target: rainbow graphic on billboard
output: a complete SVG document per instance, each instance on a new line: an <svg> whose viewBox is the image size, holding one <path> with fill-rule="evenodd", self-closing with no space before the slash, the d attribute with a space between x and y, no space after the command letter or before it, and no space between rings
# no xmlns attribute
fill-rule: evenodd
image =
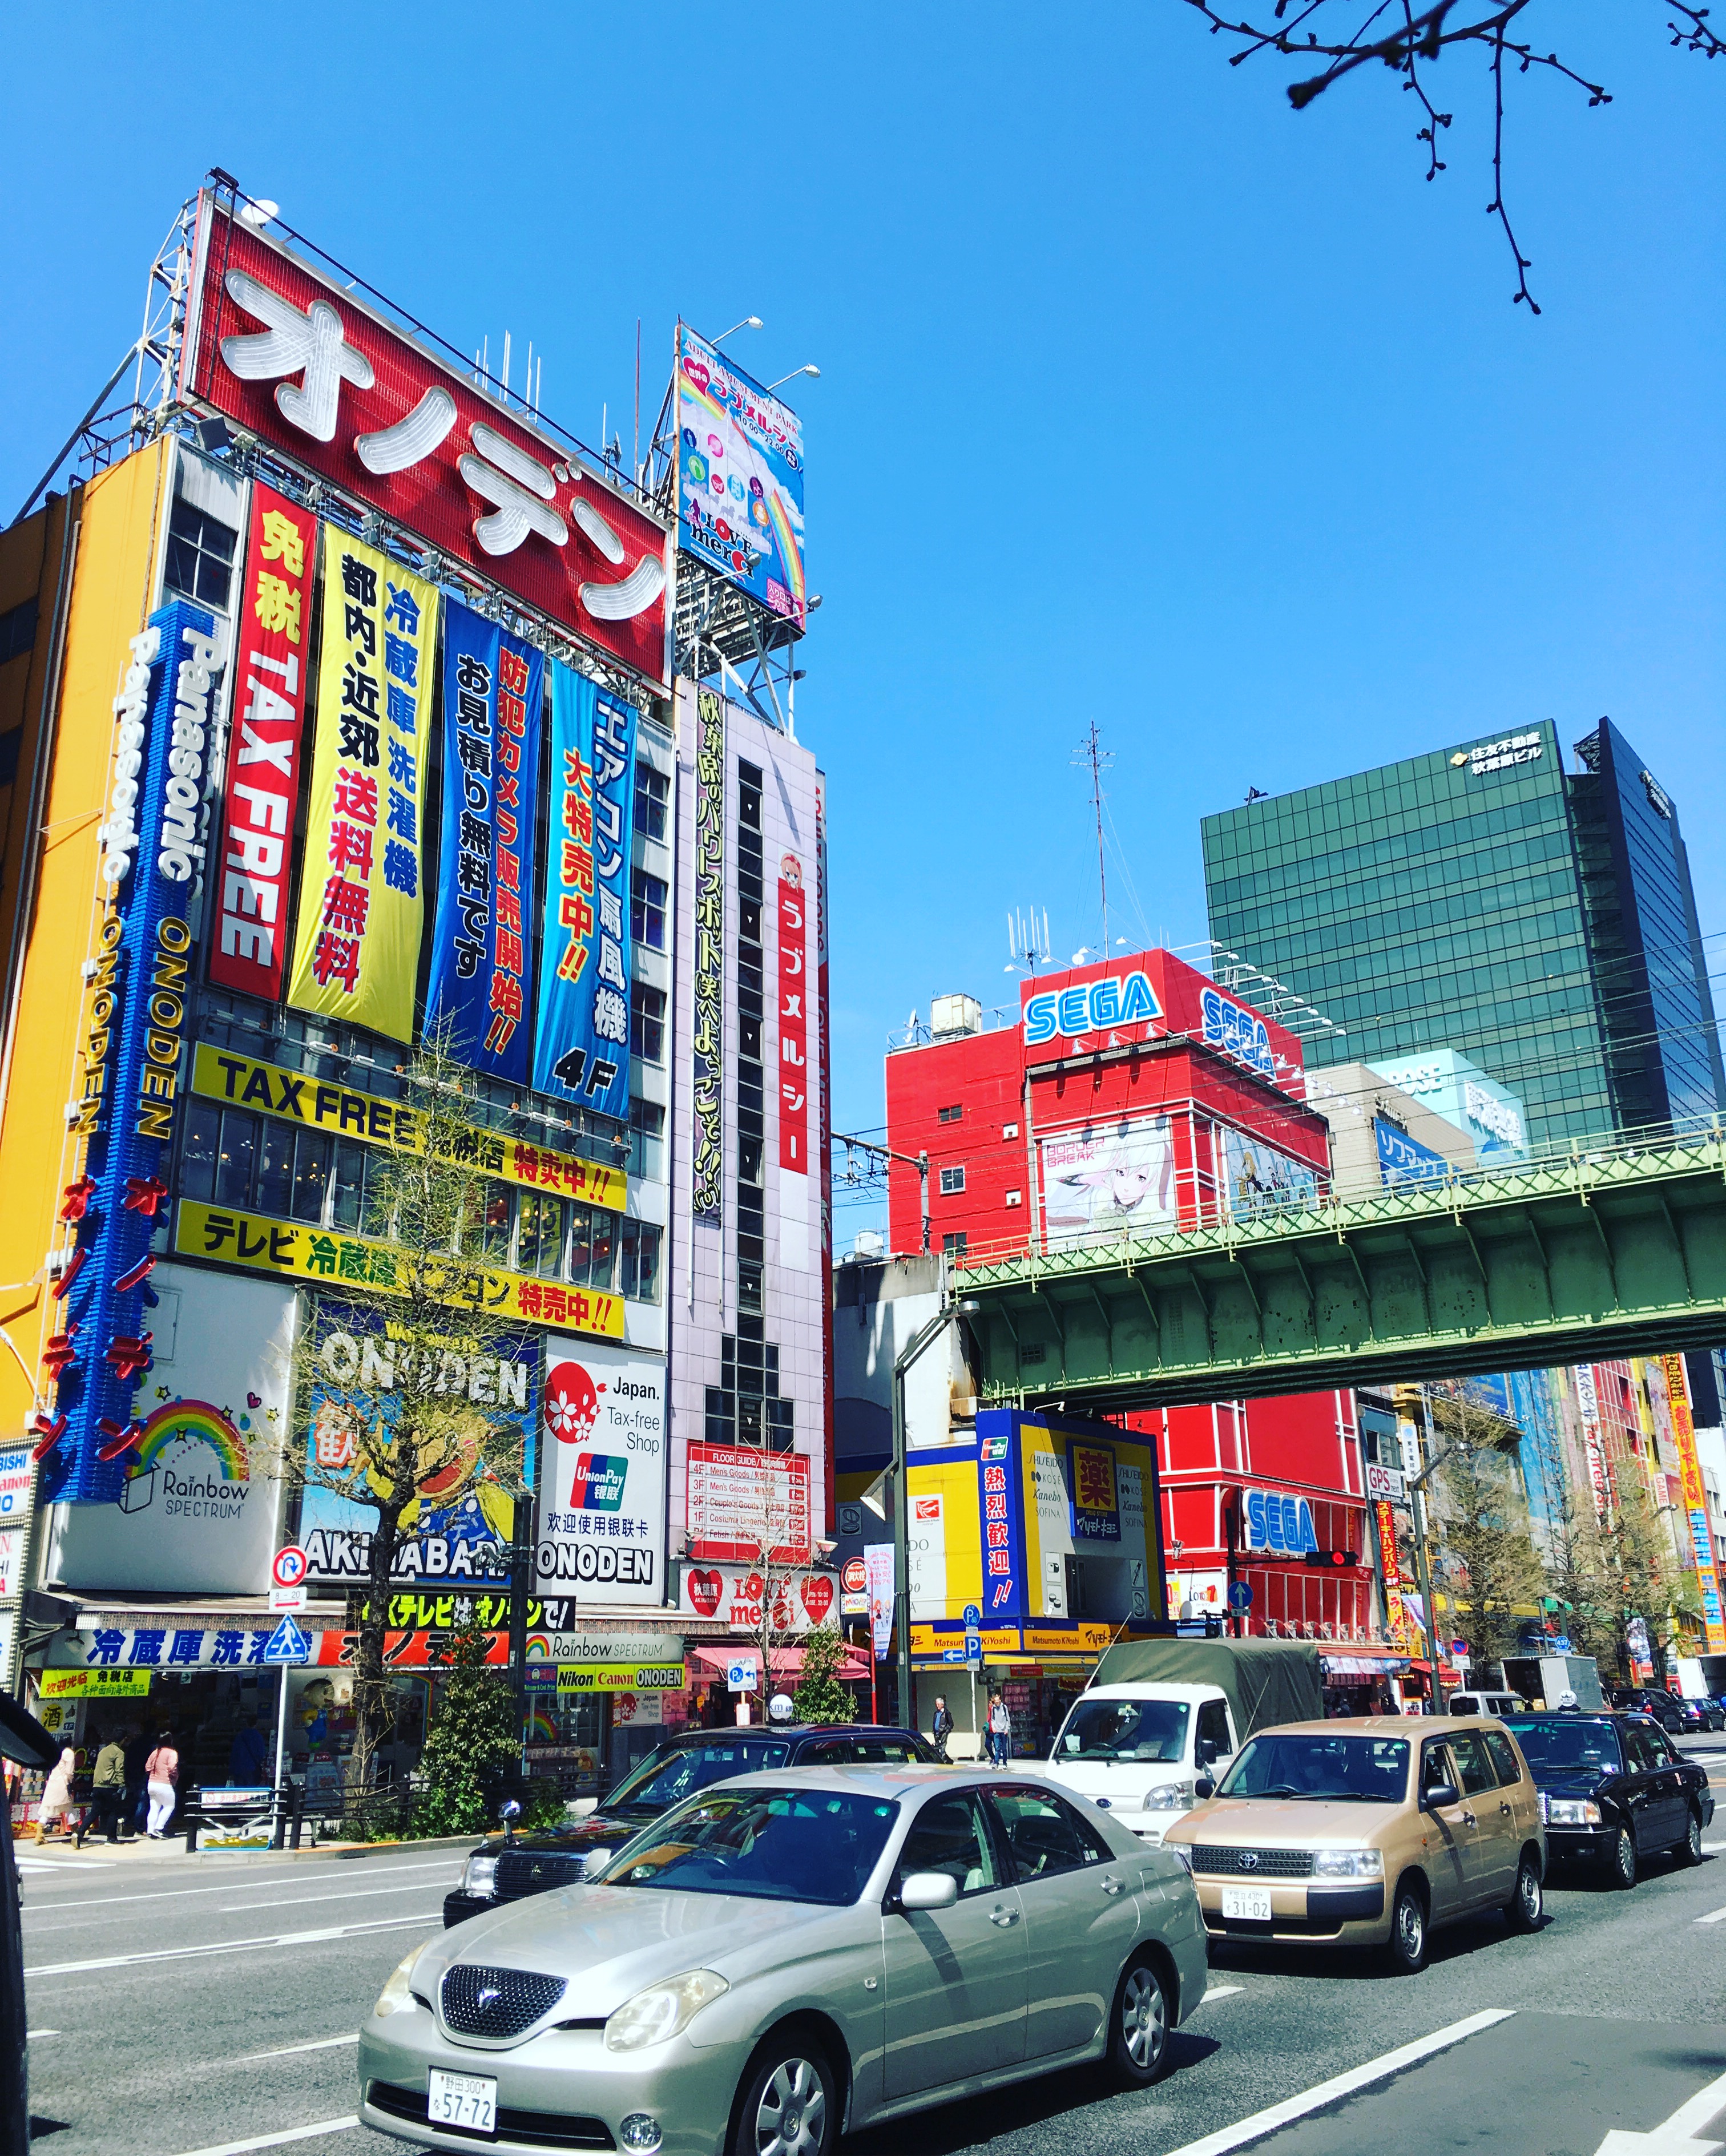
<svg viewBox="0 0 1726 2156"><path fill-rule="evenodd" d="M152 1472L169 1444L182 1439L204 1443L214 1453L226 1481L237 1483L249 1481L249 1455L240 1434L223 1412L208 1402L183 1399L159 1407L145 1422L136 1447L136 1459L129 1473L135 1478Z"/></svg>
<svg viewBox="0 0 1726 2156"><path fill-rule="evenodd" d="M689 327L679 323L676 368L680 548L774 613L802 626L808 613L804 559L804 453L801 423L795 412Z"/></svg>

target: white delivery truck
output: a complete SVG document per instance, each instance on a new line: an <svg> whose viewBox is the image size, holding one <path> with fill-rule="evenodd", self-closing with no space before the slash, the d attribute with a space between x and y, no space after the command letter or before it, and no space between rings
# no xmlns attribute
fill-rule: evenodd
<svg viewBox="0 0 1726 2156"><path fill-rule="evenodd" d="M1218 1779L1245 1739L1263 1727L1323 1718L1323 1710L1318 1648L1297 1641L1159 1637L1119 1643L1103 1656L1090 1686L1074 1703L1055 1739L1048 1766L1051 1775L1113 1814L1139 1838L1159 1845L1168 1827L1199 1801L1194 1786L1200 1779Z"/></svg>

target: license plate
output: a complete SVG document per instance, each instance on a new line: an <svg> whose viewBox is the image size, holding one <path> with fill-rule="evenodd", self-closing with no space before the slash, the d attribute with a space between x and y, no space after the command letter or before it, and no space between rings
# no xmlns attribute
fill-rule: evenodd
<svg viewBox="0 0 1726 2156"><path fill-rule="evenodd" d="M427 2115L430 2124L460 2127L473 2131L496 2133L497 2082L491 2078L430 2069Z"/></svg>
<svg viewBox="0 0 1726 2156"><path fill-rule="evenodd" d="M1271 1896L1268 1888L1225 1887L1222 1890L1222 1912L1225 1919L1268 1922L1272 1919Z"/></svg>

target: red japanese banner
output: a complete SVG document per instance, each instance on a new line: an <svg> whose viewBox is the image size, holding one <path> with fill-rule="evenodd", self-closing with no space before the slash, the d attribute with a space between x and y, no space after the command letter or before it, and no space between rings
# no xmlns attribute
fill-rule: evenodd
<svg viewBox="0 0 1726 2156"><path fill-rule="evenodd" d="M809 1173L809 1055L806 909L800 865L794 855L784 855L778 885L779 989L778 1020L780 1082L778 1127L780 1169L804 1176Z"/></svg>
<svg viewBox="0 0 1726 2156"><path fill-rule="evenodd" d="M243 583L235 619L231 721L224 788L223 851L210 891L216 926L210 940L209 978L218 984L275 1001L280 998L288 934L287 901L306 695L317 525L315 516L260 483L254 483Z"/></svg>
<svg viewBox="0 0 1726 2156"><path fill-rule="evenodd" d="M239 222L208 193L202 197L179 388L182 395L220 413L271 447L657 685L669 682L672 535L618 483L475 385L469 372L441 360L336 281Z"/></svg>

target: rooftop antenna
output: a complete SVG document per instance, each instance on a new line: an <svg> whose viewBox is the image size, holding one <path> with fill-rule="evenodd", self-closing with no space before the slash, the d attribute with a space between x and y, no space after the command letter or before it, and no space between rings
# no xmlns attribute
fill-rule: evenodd
<svg viewBox="0 0 1726 2156"><path fill-rule="evenodd" d="M502 360L503 377L503 387L506 401L509 393L511 362L511 333L506 331L505 334Z"/></svg>
<svg viewBox="0 0 1726 2156"><path fill-rule="evenodd" d="M1113 753L1102 750L1100 730L1093 716L1089 724L1086 739L1081 743L1072 762L1081 767L1088 766L1092 781L1092 798L1095 819L1102 911L1102 952L1106 957L1109 950L1107 892L1102 814L1103 795L1101 782L1102 773L1113 763Z"/></svg>

